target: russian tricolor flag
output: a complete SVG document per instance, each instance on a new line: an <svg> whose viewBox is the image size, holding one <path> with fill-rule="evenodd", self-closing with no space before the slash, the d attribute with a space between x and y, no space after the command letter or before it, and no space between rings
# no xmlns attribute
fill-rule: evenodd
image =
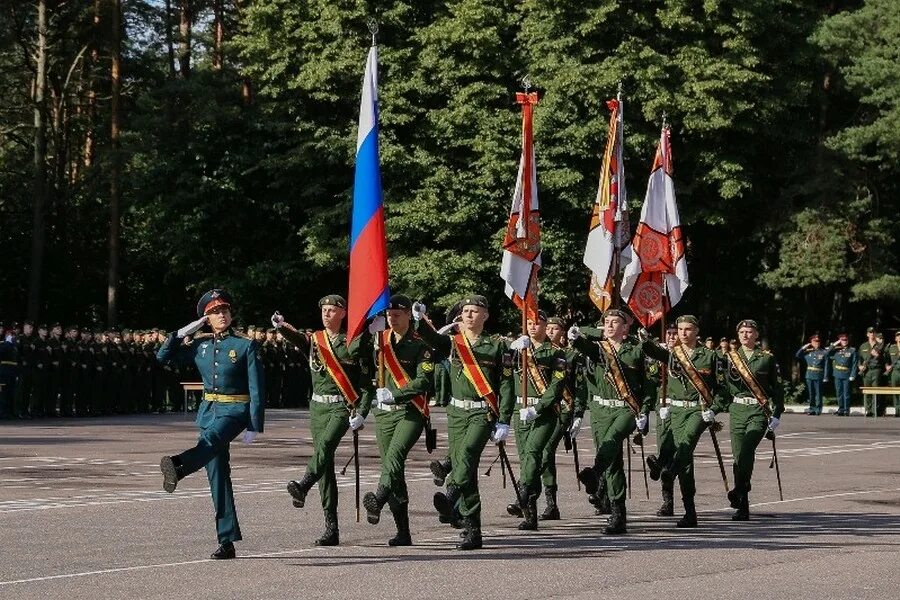
<svg viewBox="0 0 900 600"><path fill-rule="evenodd" d="M360 334L368 318L387 308L390 296L388 281L387 257L382 188L379 163L378 140L377 55L377 47L373 45L369 50L363 83L359 117L350 242L350 264L347 333L347 344Z"/></svg>

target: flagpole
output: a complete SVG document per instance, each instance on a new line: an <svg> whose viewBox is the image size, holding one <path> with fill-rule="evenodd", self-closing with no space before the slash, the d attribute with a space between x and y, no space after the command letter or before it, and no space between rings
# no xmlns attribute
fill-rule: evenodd
<svg viewBox="0 0 900 600"><path fill-rule="evenodd" d="M620 242L621 234L620 230L621 220L614 220L613 241L613 266L614 270L613 283L612 308L619 309L621 302L621 287L622 281L621 264L621 254L622 250ZM621 101L623 85L621 81L618 83L617 94L618 109L621 115L622 107ZM616 198L617 213L621 210L621 198ZM624 184L624 180L617 182L617 195ZM624 159L624 148L620 146L619 151L622 155L621 158ZM624 141L624 131L621 131L622 138ZM624 127L624 120L621 125Z"/></svg>

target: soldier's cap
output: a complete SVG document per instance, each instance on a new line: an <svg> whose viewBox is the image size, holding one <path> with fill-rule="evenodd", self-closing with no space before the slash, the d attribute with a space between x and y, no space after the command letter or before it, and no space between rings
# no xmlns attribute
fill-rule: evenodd
<svg viewBox="0 0 900 600"><path fill-rule="evenodd" d="M151 334L152 333L158 333L159 331L159 329L157 328L153 328L149 330Z"/></svg>
<svg viewBox="0 0 900 600"><path fill-rule="evenodd" d="M247 331L255 330L256 328L256 326L254 325L248 325L247 327Z"/></svg>
<svg viewBox="0 0 900 600"><path fill-rule="evenodd" d="M565 321L561 317L553 316L548 318L547 319L547 325L552 324L557 325L564 328L565 326Z"/></svg>
<svg viewBox="0 0 900 600"><path fill-rule="evenodd" d="M61 324L58 322L53 322L50 326L51 329L56 328L61 328Z"/></svg>
<svg viewBox="0 0 900 600"><path fill-rule="evenodd" d="M677 317L675 321L676 325L683 322L692 324L699 327L699 319L693 315L688 314Z"/></svg>
<svg viewBox="0 0 900 600"><path fill-rule="evenodd" d="M621 318L624 322L628 323L630 320L630 318L626 312L622 310L613 308L614 309L608 309L602 313L602 319L604 321L610 317L616 317Z"/></svg>
<svg viewBox="0 0 900 600"><path fill-rule="evenodd" d="M759 329L758 325L756 321L751 319L746 319L739 322L735 330L739 330L742 328L750 328L754 329L758 331Z"/></svg>
<svg viewBox="0 0 900 600"><path fill-rule="evenodd" d="M822 340L818 334L814 334L809 338L809 342L818 341Z"/></svg>
<svg viewBox="0 0 900 600"><path fill-rule="evenodd" d="M79 326L72 324L67 327L66 327L65 331L79 331Z"/></svg>
<svg viewBox="0 0 900 600"><path fill-rule="evenodd" d="M219 289L213 289L206 292L200 299L197 304L197 317L203 317L219 307L226 306L230 308L232 304L232 298L225 290Z"/></svg>
<svg viewBox="0 0 900 600"><path fill-rule="evenodd" d="M467 306L475 306L483 308L489 308L488 302L486 297L482 295L475 294L471 294L466 296L461 299L459 303L461 308Z"/></svg>
<svg viewBox="0 0 900 600"><path fill-rule="evenodd" d="M347 306L346 300L342 296L335 294L329 294L320 299L318 303L319 307L328 306L335 306L340 308L346 310Z"/></svg>
<svg viewBox="0 0 900 600"><path fill-rule="evenodd" d="M266 333L269 334L269 333L274 334L276 331L277 330L274 327L266 329Z"/></svg>
<svg viewBox="0 0 900 600"><path fill-rule="evenodd" d="M457 302L450 308L447 314L447 319L448 323L454 322L459 316L462 310L462 306L460 302Z"/></svg>
<svg viewBox="0 0 900 600"><path fill-rule="evenodd" d="M718 341L723 342L728 342L728 338L724 337L723 337Z"/></svg>
<svg viewBox="0 0 900 600"><path fill-rule="evenodd" d="M412 301L408 296L401 294L393 294L389 300L388 309L392 309L411 310L412 306Z"/></svg>
<svg viewBox="0 0 900 600"><path fill-rule="evenodd" d="M33 327L34 325L34 321L29 319L24 321L23 320L23 325L29 325Z"/></svg>
<svg viewBox="0 0 900 600"><path fill-rule="evenodd" d="M840 340L845 339L843 340L849 339L849 335L846 333L840 333L838 336L838 340Z"/></svg>
<svg viewBox="0 0 900 600"><path fill-rule="evenodd" d="M235 328L235 331L240 332L244 332L245 330L246 329L242 326L239 326Z"/></svg>
<svg viewBox="0 0 900 600"><path fill-rule="evenodd" d="M666 327L664 331L677 331L677 323L675 322L669 322Z"/></svg>
<svg viewBox="0 0 900 600"><path fill-rule="evenodd" d="M894 335L895 335L895 339L896 337L900 337L900 330L896 331Z"/></svg>
<svg viewBox="0 0 900 600"><path fill-rule="evenodd" d="M705 341L706 342L712 342L715 340L711 337L707 337Z"/></svg>
<svg viewBox="0 0 900 600"><path fill-rule="evenodd" d="M132 332L132 330L125 328L124 330L123 328L121 334L125 335L135 333L139 333L137 332Z"/></svg>
<svg viewBox="0 0 900 600"><path fill-rule="evenodd" d="M537 321L539 322L543 322L547 323L548 321L546 311L542 310L538 310L537 313Z"/></svg>
<svg viewBox="0 0 900 600"><path fill-rule="evenodd" d="M876 328L871 326L867 328L866 332L869 333L876 333Z"/></svg>
<svg viewBox="0 0 900 600"><path fill-rule="evenodd" d="M45 324L41 324L37 326L38 331L39 330L47 330L48 328L49 327Z"/></svg>

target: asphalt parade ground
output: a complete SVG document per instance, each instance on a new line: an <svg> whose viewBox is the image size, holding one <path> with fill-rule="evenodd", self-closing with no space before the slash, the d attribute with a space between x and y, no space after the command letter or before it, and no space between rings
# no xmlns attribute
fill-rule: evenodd
<svg viewBox="0 0 900 600"><path fill-rule="evenodd" d="M634 454L628 536L609 537L600 533L606 517L596 517L583 492L577 492L572 455L558 452L562 521L542 522L539 532L517 531L518 519L505 515L512 489L503 490L499 467L480 479L483 507L484 550L463 553L454 549L459 532L439 523L431 505L434 491L423 440L407 462L413 547L394 549L385 545L395 529L387 507L377 526L355 521L352 467L339 481L341 547L317 548L312 543L323 531L323 517L315 488L303 509L293 508L284 484L300 476L311 450L308 414L299 410L269 410L264 434L252 445L232 444L233 481L244 540L237 543L238 560L214 561L207 558L216 547L214 516L204 471L183 479L174 495L162 492L158 457L192 446L197 435L190 416L178 414L0 423L0 598L161 598L365 598L515 598L693 598L888 599L900 596L900 419L785 414L777 443L785 500L779 501L774 469L770 469L771 443L764 439L757 456L749 522L733 523L708 434L697 445L698 529L681 531L674 526L681 512L676 485L676 517L655 517L660 500L659 484L650 480L650 501L646 498L639 450ZM362 492L374 490L379 470L371 417L360 438ZM447 448L444 414L438 410L434 421L439 431L438 457ZM348 433L338 452L338 468L349 458L353 447ZM731 479L727 424L719 436ZM590 461L589 436L581 435L581 462ZM490 443L482 459L481 474L497 453ZM652 431L645 450L656 449Z"/></svg>

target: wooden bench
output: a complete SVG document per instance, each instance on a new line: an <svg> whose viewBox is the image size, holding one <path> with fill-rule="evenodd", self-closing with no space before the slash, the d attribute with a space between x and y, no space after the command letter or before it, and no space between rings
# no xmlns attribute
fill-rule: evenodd
<svg viewBox="0 0 900 600"><path fill-rule="evenodd" d="M184 412L188 413L189 392L194 391L203 391L204 387L203 382L179 382L184 391Z"/></svg>
<svg viewBox="0 0 900 600"><path fill-rule="evenodd" d="M900 387L882 386L860 386L860 389L863 395L873 395L877 397L874 399L873 414L872 412L873 418L877 418L878 407L877 406L878 395L889 395L891 396L900 395Z"/></svg>

